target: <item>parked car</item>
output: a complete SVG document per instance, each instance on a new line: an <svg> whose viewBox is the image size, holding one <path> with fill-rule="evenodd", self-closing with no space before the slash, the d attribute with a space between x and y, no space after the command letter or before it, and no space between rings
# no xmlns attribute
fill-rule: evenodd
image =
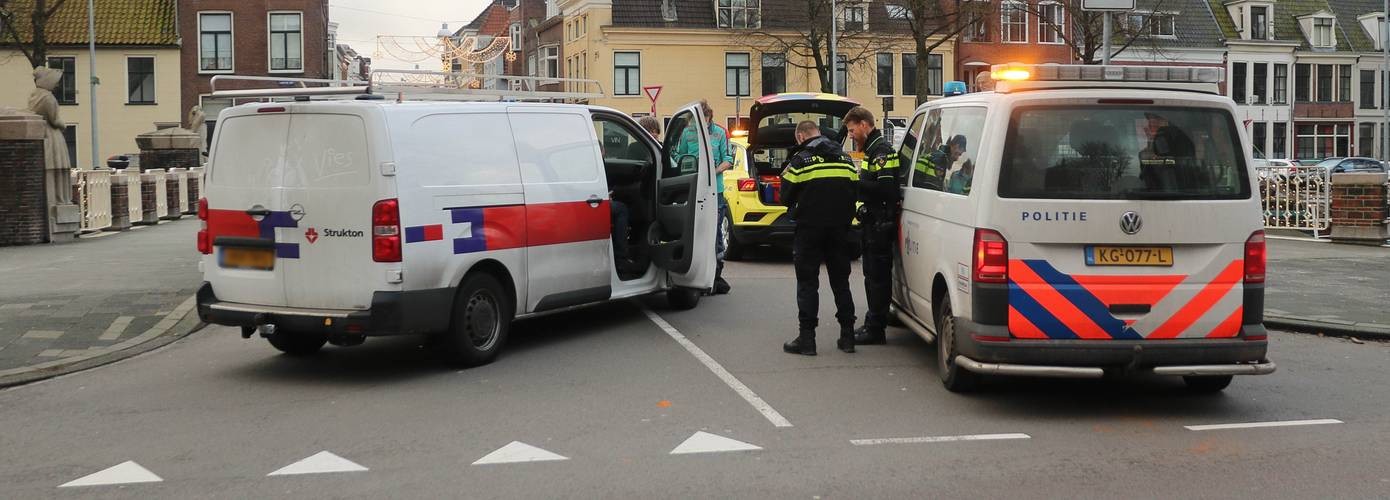
<svg viewBox="0 0 1390 500"><path fill-rule="evenodd" d="M1347 158L1333 158L1325 160L1317 164L1317 166L1329 169L1330 173L1334 174L1341 173L1379 173L1387 171L1385 163L1377 159L1362 157L1351 157Z"/></svg>

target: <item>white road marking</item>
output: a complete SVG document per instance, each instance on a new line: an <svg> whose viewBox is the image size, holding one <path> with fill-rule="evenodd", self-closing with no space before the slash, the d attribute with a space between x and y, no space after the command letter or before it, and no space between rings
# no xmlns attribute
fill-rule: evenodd
<svg viewBox="0 0 1390 500"><path fill-rule="evenodd" d="M972 441L1014 440L1021 439L1032 439L1028 434L1016 433L1005 433L1003 434L988 434L945 436L937 436L894 438L861 439L851 440L852 444L858 446L889 444L913 444Z"/></svg>
<svg viewBox="0 0 1390 500"><path fill-rule="evenodd" d="M270 473L266 476L292 475L326 473L366 471L370 469L327 451L322 451L318 453Z"/></svg>
<svg viewBox="0 0 1390 500"><path fill-rule="evenodd" d="M702 431L698 431L679 445L668 454L672 455L741 451L763 450L761 447L726 437Z"/></svg>
<svg viewBox="0 0 1390 500"><path fill-rule="evenodd" d="M1335 419L1311 419L1307 420L1279 421L1242 423L1185 426L1187 430L1196 431L1255 428L1298 426L1340 424L1345 423Z"/></svg>
<svg viewBox="0 0 1390 500"><path fill-rule="evenodd" d="M142 483L160 482L164 481L160 477L133 461L126 462L69 482L59 486L60 488Z"/></svg>
<svg viewBox="0 0 1390 500"><path fill-rule="evenodd" d="M471 465L479 465L536 462L569 460L569 458L540 448L517 441L513 441L507 445L492 452L476 461Z"/></svg>
<svg viewBox="0 0 1390 500"><path fill-rule="evenodd" d="M112 324L100 335L99 340L116 340L123 334L135 317L128 316L120 316L114 320Z"/></svg>
<svg viewBox="0 0 1390 500"><path fill-rule="evenodd" d="M646 307L642 307L642 311L648 318L710 370L719 378L757 410L776 427L793 427L790 422L726 369L657 314Z"/></svg>

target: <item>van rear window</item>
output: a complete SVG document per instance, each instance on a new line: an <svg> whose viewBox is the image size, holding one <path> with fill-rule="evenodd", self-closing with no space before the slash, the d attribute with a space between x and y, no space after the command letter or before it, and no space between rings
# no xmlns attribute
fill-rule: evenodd
<svg viewBox="0 0 1390 500"><path fill-rule="evenodd" d="M1065 106L1023 107L1014 111L1007 134L998 194L1003 198L1160 200L1247 199L1250 195L1248 175L1234 120L1228 112L1218 109L1127 105L1123 106Z"/></svg>

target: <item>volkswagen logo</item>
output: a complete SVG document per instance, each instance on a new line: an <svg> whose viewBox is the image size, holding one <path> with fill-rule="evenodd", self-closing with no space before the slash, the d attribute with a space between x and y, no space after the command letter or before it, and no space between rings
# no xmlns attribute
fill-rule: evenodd
<svg viewBox="0 0 1390 500"><path fill-rule="evenodd" d="M1120 222L1120 227L1123 232L1130 235L1133 235L1139 232L1142 228L1142 219L1138 213L1132 211L1128 211L1122 215Z"/></svg>

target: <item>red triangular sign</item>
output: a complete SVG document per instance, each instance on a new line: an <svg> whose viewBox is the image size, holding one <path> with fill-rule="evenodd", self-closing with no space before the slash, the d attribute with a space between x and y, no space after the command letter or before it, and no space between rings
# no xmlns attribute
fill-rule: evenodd
<svg viewBox="0 0 1390 500"><path fill-rule="evenodd" d="M647 97L653 102L657 100L661 91L663 87L661 86L648 86L642 88Z"/></svg>

